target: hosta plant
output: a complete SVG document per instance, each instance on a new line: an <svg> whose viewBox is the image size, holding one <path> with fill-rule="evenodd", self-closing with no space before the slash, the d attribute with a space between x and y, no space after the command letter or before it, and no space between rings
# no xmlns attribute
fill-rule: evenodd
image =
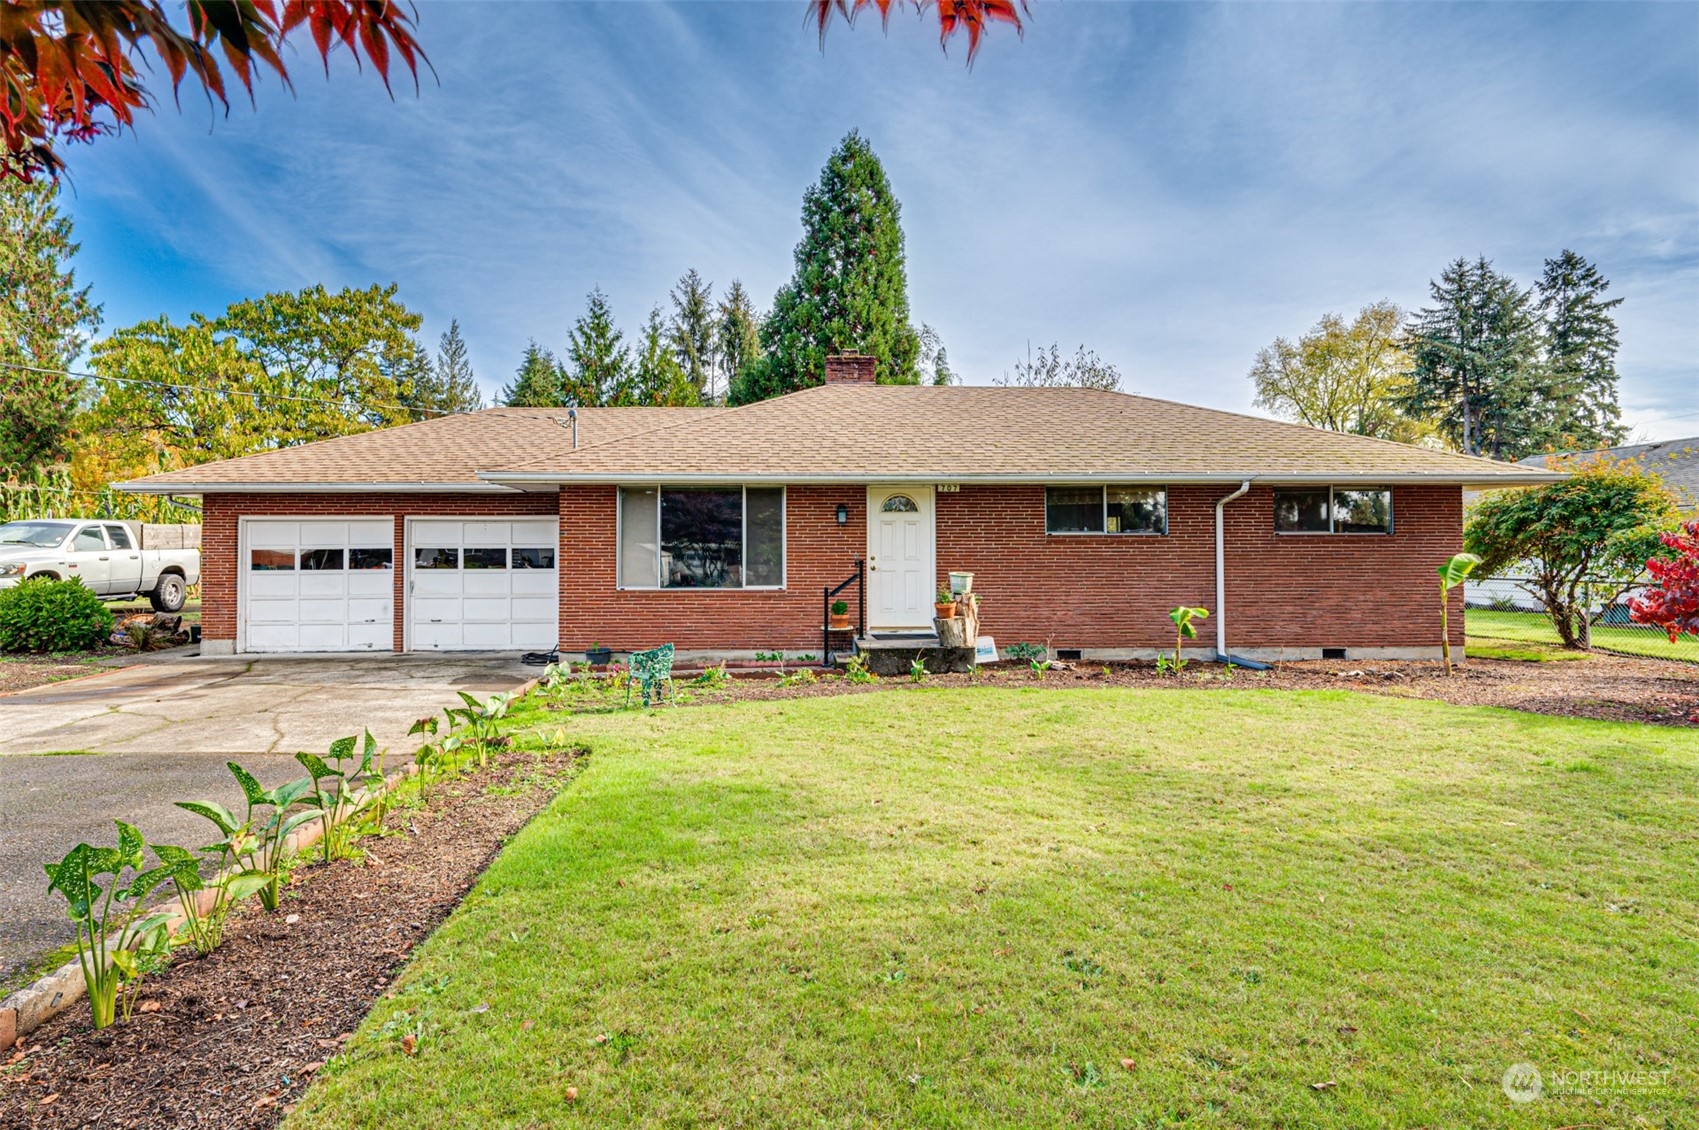
<svg viewBox="0 0 1699 1130"><path fill-rule="evenodd" d="M150 933L170 919L164 912L143 916L141 902L168 877L164 868L143 869L144 838L134 826L117 820L118 840L116 848L78 844L58 864L45 864L50 892L57 890L67 899L67 912L76 929L75 943L96 1028L105 1028L114 1022L119 988L123 975L120 954L131 949ZM127 871L134 874L127 886L120 882ZM99 880L110 877L104 889Z"/></svg>

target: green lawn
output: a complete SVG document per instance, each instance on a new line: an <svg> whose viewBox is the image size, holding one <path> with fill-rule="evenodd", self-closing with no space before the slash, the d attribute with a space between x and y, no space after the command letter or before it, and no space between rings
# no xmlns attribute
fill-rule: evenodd
<svg viewBox="0 0 1699 1130"><path fill-rule="evenodd" d="M1070 690L968 688L548 718L591 751L585 771L507 849L304 1098L289 1127L918 1126L1686 1126L1699 1105L1699 746L1692 733L1337 692ZM1633 1093L1553 1097L1560 1071L1651 1071ZM1525 1060L1545 1072L1547 1097L1514 1106L1499 1086L1507 1067ZM514 724L541 724L528 706Z"/></svg>
<svg viewBox="0 0 1699 1130"><path fill-rule="evenodd" d="M1560 642L1554 626L1544 614L1532 612L1506 612L1471 608L1466 611L1466 633L1471 640L1490 647L1502 647L1508 644L1543 644L1556 648ZM1595 647L1622 653L1659 658L1699 661L1699 637L1683 636L1673 644L1661 630L1642 625L1612 626L1595 624L1592 631L1592 641Z"/></svg>

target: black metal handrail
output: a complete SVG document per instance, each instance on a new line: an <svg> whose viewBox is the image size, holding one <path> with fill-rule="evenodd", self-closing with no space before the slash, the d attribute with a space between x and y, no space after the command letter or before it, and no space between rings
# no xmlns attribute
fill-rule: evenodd
<svg viewBox="0 0 1699 1130"><path fill-rule="evenodd" d="M831 666L834 662L834 655L831 649L830 608L833 599L854 583L857 587L857 636L865 636L866 631L865 608L865 560L858 557L855 562L855 572L835 587L823 587L822 626L823 639L822 654L824 665Z"/></svg>

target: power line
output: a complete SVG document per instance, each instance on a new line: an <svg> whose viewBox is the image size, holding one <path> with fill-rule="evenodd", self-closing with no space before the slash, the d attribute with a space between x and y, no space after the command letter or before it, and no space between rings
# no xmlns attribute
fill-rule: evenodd
<svg viewBox="0 0 1699 1130"><path fill-rule="evenodd" d="M230 388L217 388L103 375L92 372L34 366L0 360L0 367L45 374L65 376L123 384L230 395L248 396L256 400L266 399L335 406L345 409L349 407L347 402L325 398L305 397ZM446 416L452 414L445 411L401 404L378 403L359 405L365 409L393 409L409 412L418 412L436 416Z"/></svg>

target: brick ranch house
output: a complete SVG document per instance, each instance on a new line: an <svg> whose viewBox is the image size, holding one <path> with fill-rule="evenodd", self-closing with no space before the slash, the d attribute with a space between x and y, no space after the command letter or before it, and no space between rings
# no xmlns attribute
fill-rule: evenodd
<svg viewBox="0 0 1699 1130"><path fill-rule="evenodd" d="M1029 640L1082 659L1147 658L1174 642L1168 610L1181 603L1210 609L1198 652L1260 658L1438 658L1435 566L1460 549L1463 490L1554 481L1545 471L1136 396L1085 389L880 386L861 357L832 358L826 384L739 408L490 409L188 468L127 483L124 489L202 498L203 653L303 652L641 649L672 641L684 656L747 658L757 650L817 651L822 647L823 591L864 570L865 599L846 589L857 624L869 634L930 630L933 596L951 571L970 571L982 600L981 627L1002 645ZM1461 589L1452 614L1453 648L1462 646Z"/></svg>

